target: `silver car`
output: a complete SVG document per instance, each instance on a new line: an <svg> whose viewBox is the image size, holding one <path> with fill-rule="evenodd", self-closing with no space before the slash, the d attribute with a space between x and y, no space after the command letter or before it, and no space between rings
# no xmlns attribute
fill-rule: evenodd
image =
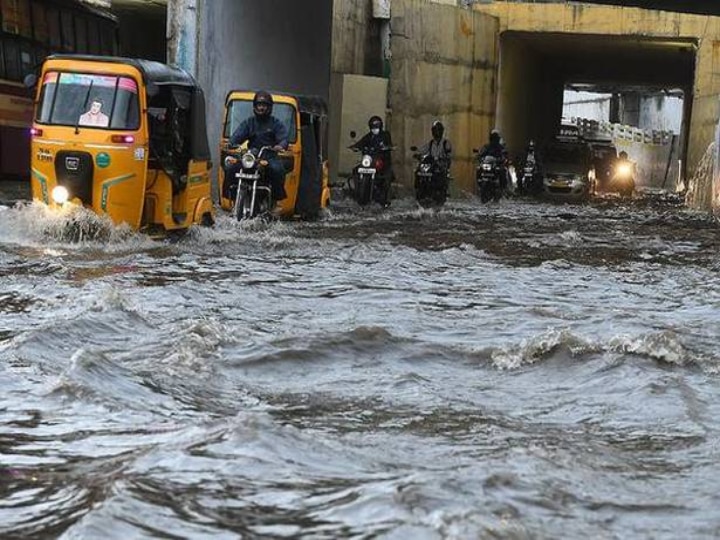
<svg viewBox="0 0 720 540"><path fill-rule="evenodd" d="M547 147L543 157L543 194L549 197L561 199L587 200L594 191L594 172L591 161L591 153L589 145L581 141L566 142L562 141L555 141Z"/></svg>

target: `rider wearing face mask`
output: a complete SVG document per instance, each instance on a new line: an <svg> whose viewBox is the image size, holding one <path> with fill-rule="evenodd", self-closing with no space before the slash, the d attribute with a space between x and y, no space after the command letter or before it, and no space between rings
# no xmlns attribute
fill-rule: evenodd
<svg viewBox="0 0 720 540"><path fill-rule="evenodd" d="M384 204L389 206L389 197L390 183L393 179L391 152L392 142L390 133L383 129L383 122L381 118L375 115L370 118L368 122L369 132L350 147L370 153L382 159L385 165L385 168L382 174L386 181L384 193Z"/></svg>

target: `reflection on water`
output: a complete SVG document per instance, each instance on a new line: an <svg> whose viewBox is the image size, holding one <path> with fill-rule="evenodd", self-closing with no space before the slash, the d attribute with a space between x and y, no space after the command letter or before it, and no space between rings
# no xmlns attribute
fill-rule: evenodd
<svg viewBox="0 0 720 540"><path fill-rule="evenodd" d="M715 220L656 200L602 200L587 206L568 206L512 201L486 206L457 201L435 213L401 200L389 211L338 207L318 223L238 223L221 216L215 229L195 229L179 242L159 242L122 230L68 239L51 233L56 219L31 206L0 211L0 454L0 535L4 538L294 537L473 538L631 537L676 538L678 529L695 538L716 536L720 400L718 377L718 233Z"/></svg>

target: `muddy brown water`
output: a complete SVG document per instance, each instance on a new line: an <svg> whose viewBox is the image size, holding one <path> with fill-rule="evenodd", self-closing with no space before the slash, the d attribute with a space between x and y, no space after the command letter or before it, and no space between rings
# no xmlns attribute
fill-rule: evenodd
<svg viewBox="0 0 720 540"><path fill-rule="evenodd" d="M720 472L719 227L714 219L658 198L628 202L609 199L586 205L560 205L513 200L483 207L476 201L453 201L440 211L419 210L407 199L384 211L340 204L318 223L238 223L222 215L214 229L195 230L179 241L161 242L117 229L69 243L58 234L62 221L31 205L0 210L0 538L458 538L714 538L720 534Z"/></svg>

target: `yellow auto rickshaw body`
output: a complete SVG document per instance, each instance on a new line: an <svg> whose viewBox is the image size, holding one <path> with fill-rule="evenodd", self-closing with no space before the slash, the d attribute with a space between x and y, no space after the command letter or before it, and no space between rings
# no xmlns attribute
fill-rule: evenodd
<svg viewBox="0 0 720 540"><path fill-rule="evenodd" d="M278 202L278 213L285 218L305 218L314 217L330 204L329 172L327 155L328 137L328 118L326 101L321 97L272 92L273 104L272 115L285 124L289 134L287 151L278 154L286 169L285 183L286 199ZM229 140L233 133L243 121L253 115L253 99L256 92L251 90L233 90L226 96L223 129L220 140L220 158L221 165L218 169L218 181L221 208L230 211L235 203L227 190L231 179L226 179L223 164L228 154L237 157L243 152L230 149ZM242 148L247 148L247 143L243 143Z"/></svg>
<svg viewBox="0 0 720 540"><path fill-rule="evenodd" d="M116 224L128 224L132 229L158 232L185 229L194 224L211 224L214 219L210 173L211 163L205 124L205 106L202 91L191 76L182 70L152 61L122 58L78 55L57 55L46 58L38 78L26 84L36 84L34 122L31 131L31 184L33 198L55 208L74 202L110 218Z"/></svg>

